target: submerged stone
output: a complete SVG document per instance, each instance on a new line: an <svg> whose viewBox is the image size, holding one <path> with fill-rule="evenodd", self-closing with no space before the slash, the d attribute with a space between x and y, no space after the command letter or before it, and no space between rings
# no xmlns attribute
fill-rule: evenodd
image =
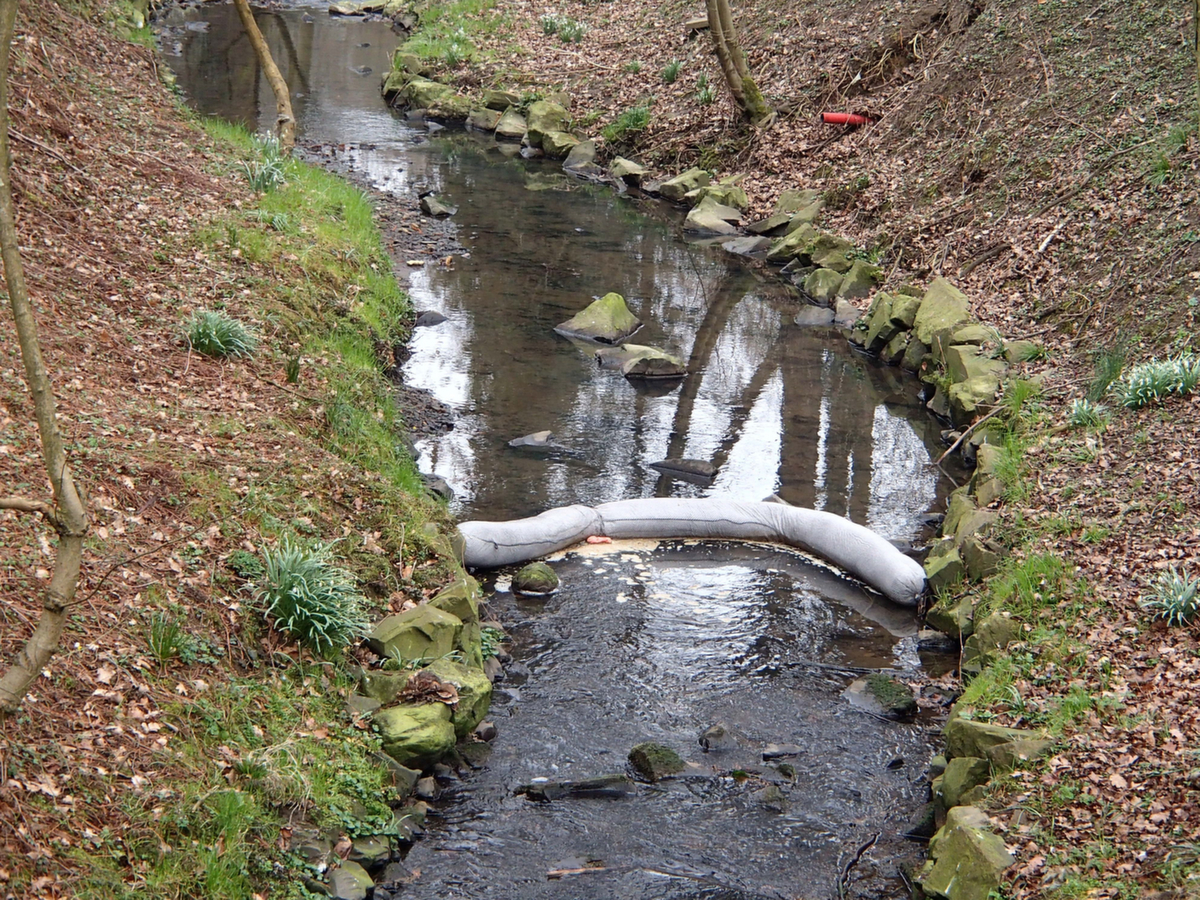
<svg viewBox="0 0 1200 900"><path fill-rule="evenodd" d="M718 467L709 461L697 459L671 458L648 464L653 468L665 474L696 483L705 484L711 483L718 471Z"/></svg>
<svg viewBox="0 0 1200 900"><path fill-rule="evenodd" d="M835 311L829 308L812 306L805 306L794 318L794 323L799 326L806 327L825 327L832 326L835 321Z"/></svg>
<svg viewBox="0 0 1200 900"><path fill-rule="evenodd" d="M613 774L587 779L571 781L556 781L537 782L519 787L515 793L526 795L530 800L551 801L563 799L616 798L627 796L636 790L635 783L625 774Z"/></svg>
<svg viewBox="0 0 1200 900"><path fill-rule="evenodd" d="M657 782L662 778L683 771L685 767L683 760L676 751L665 745L652 741L638 744L631 749L628 758L635 771L643 777L652 782Z"/></svg>
<svg viewBox="0 0 1200 900"><path fill-rule="evenodd" d="M882 673L875 673L856 680L847 688L845 695L851 705L872 713L894 719L902 719L912 717L917 711L917 706L912 690L908 685Z"/></svg>

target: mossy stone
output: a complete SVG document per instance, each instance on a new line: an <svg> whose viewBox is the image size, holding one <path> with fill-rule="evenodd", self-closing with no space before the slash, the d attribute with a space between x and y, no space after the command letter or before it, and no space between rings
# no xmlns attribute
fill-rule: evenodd
<svg viewBox="0 0 1200 900"><path fill-rule="evenodd" d="M396 706L378 711L373 718L373 726L380 736L383 751L403 766L422 769L439 761L454 747L456 734L451 721L452 713L450 707L443 703L427 703Z"/></svg>
<svg viewBox="0 0 1200 900"><path fill-rule="evenodd" d="M985 784L990 779L990 763L986 758L972 757L958 757L949 761L942 777L940 788L940 796L946 810L960 805L965 794L977 786Z"/></svg>
<svg viewBox="0 0 1200 900"><path fill-rule="evenodd" d="M442 590L427 602L431 606L455 616L463 622L479 622L478 604L481 592L478 582L469 575L463 575Z"/></svg>
<svg viewBox="0 0 1200 900"><path fill-rule="evenodd" d="M610 344L617 344L634 333L643 324L629 309L623 297L618 293L610 292L589 305L570 319L556 326L555 331L566 336L580 337Z"/></svg>
<svg viewBox="0 0 1200 900"><path fill-rule="evenodd" d="M953 637L959 638L964 640L972 634L974 629L974 600L968 596L955 600L939 601L926 614L927 625ZM953 551L956 558L958 551Z"/></svg>
<svg viewBox="0 0 1200 900"><path fill-rule="evenodd" d="M685 765L678 753L666 745L652 741L638 744L631 749L628 758L634 769L643 777L652 782L657 782L662 778L683 771Z"/></svg>
<svg viewBox="0 0 1200 900"><path fill-rule="evenodd" d="M378 655L385 657L397 657L404 660L430 659L445 656L454 649L463 625L458 617L427 604L422 604L403 613L388 616L377 624L367 640L369 648Z"/></svg>
<svg viewBox="0 0 1200 900"><path fill-rule="evenodd" d="M538 595L551 593L558 588L560 582L558 576L550 566L541 561L528 564L516 573L513 579L512 586L517 593Z"/></svg>
<svg viewBox="0 0 1200 900"><path fill-rule="evenodd" d="M682 201L687 193L712 182L709 173L702 169L694 167L664 182L659 187L659 193L665 198L676 201Z"/></svg>
<svg viewBox="0 0 1200 900"><path fill-rule="evenodd" d="M456 737L460 740L464 738L486 717L492 695L492 684L481 669L467 666L448 659L441 659L422 670L433 674L441 682L453 684L458 691L459 701L452 713L451 720Z"/></svg>
<svg viewBox="0 0 1200 900"><path fill-rule="evenodd" d="M838 294L843 281L843 276L831 268L820 268L806 277L804 283L804 292L820 303L829 304Z"/></svg>
<svg viewBox="0 0 1200 900"><path fill-rule="evenodd" d="M946 823L930 841L930 852L933 862L919 878L919 883L926 894L951 900L985 900L999 887L1002 873L1015 862L1001 838L987 830L987 818L975 807L960 806L948 811Z"/></svg>
<svg viewBox="0 0 1200 900"><path fill-rule="evenodd" d="M951 330L969 319L969 301L965 295L944 278L938 278L931 284L922 301L914 319L913 327L919 339L928 346L933 346L939 334Z"/></svg>

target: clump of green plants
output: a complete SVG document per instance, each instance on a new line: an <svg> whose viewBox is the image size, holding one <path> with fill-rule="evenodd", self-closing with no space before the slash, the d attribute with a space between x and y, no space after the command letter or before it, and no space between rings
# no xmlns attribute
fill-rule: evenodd
<svg viewBox="0 0 1200 900"><path fill-rule="evenodd" d="M181 626L177 618L163 613L155 613L150 620L146 636L147 644L151 654L160 664L164 665L171 660L184 657L191 648L191 638Z"/></svg>
<svg viewBox="0 0 1200 900"><path fill-rule="evenodd" d="M286 536L277 547L263 552L265 573L260 580L256 594L264 612L276 626L313 651L323 655L362 636L367 630L365 601L355 585L351 573L331 562L329 546L322 545L305 547Z"/></svg>
<svg viewBox="0 0 1200 900"><path fill-rule="evenodd" d="M1154 360L1136 365L1111 386L1119 404L1131 409L1138 409L1162 400L1171 394L1185 395L1192 393L1200 382L1200 357L1190 352L1185 352L1172 359Z"/></svg>
<svg viewBox="0 0 1200 900"><path fill-rule="evenodd" d="M265 574L265 569L259 556L246 550L239 549L230 553L225 563L226 567L240 577L247 580L257 580Z"/></svg>
<svg viewBox="0 0 1200 900"><path fill-rule="evenodd" d="M222 312L213 310L203 310L194 313L185 326L185 332L191 347L201 354L215 358L251 357L257 348L257 338L246 326Z"/></svg>
<svg viewBox="0 0 1200 900"><path fill-rule="evenodd" d="M1175 626L1189 624L1200 612L1200 578L1190 579L1172 567L1169 571L1161 574L1151 585L1151 596L1142 600L1140 604L1142 608L1152 612L1156 618L1165 619L1169 625Z"/></svg>
<svg viewBox="0 0 1200 900"><path fill-rule="evenodd" d="M541 23L543 34L549 36L557 34L563 43L580 43L586 31L586 27L581 23L568 17L548 16L542 16Z"/></svg>
<svg viewBox="0 0 1200 900"><path fill-rule="evenodd" d="M492 626L484 626L481 630L481 640L482 658L485 660L496 657L499 653L501 643L505 641L506 637L504 632L500 629Z"/></svg>
<svg viewBox="0 0 1200 900"><path fill-rule="evenodd" d="M644 130L649 125L650 113L647 106L638 106L624 111L617 118L602 129L602 135L609 144L620 143L633 133Z"/></svg>
<svg viewBox="0 0 1200 900"><path fill-rule="evenodd" d="M706 74L702 73L697 77L697 101L703 105L709 105L715 100L716 94L715 90L710 83Z"/></svg>
<svg viewBox="0 0 1200 900"><path fill-rule="evenodd" d="M1086 399L1093 402L1098 402L1104 398L1112 384L1119 379L1124 368L1127 356L1127 352L1123 341L1119 341L1111 347L1103 349L1097 352L1093 359L1094 374L1085 395Z"/></svg>
<svg viewBox="0 0 1200 900"><path fill-rule="evenodd" d="M586 27L581 23L575 20L567 18L559 21L557 32L560 39L563 43L580 43L586 32Z"/></svg>
<svg viewBox="0 0 1200 900"><path fill-rule="evenodd" d="M271 136L255 138L254 143L258 158L243 162L242 167L251 189L257 193L268 193L284 183L286 179L285 162L278 140Z"/></svg>
<svg viewBox="0 0 1200 900"><path fill-rule="evenodd" d="M674 60L662 69L661 77L664 84L673 84L678 79L682 66L681 60Z"/></svg>
<svg viewBox="0 0 1200 900"><path fill-rule="evenodd" d="M1085 398L1080 398L1072 401L1067 414L1067 421L1070 427L1102 430L1107 427L1111 417L1108 407L1103 404L1094 402Z"/></svg>
<svg viewBox="0 0 1200 900"><path fill-rule="evenodd" d="M641 61L633 60L626 63L622 66L623 72L638 74L641 70Z"/></svg>

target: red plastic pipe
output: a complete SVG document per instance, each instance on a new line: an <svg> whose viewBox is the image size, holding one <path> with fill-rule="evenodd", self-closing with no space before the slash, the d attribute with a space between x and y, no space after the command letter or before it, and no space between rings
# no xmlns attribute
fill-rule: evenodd
<svg viewBox="0 0 1200 900"><path fill-rule="evenodd" d="M844 113L825 112L821 114L823 122L827 124L833 124L859 126L869 124L873 122L872 118L858 114Z"/></svg>

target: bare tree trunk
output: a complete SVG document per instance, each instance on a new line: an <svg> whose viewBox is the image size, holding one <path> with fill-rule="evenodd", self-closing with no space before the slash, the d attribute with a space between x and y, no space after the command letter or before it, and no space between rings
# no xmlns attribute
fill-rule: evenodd
<svg viewBox="0 0 1200 900"><path fill-rule="evenodd" d="M1198 107L1197 111L1198 119L1198 126L1200 126L1200 0L1195 0L1193 10L1193 29L1195 60L1196 64L1197 95Z"/></svg>
<svg viewBox="0 0 1200 900"><path fill-rule="evenodd" d="M774 117L774 113L766 102L747 65L737 34L728 0L705 0L710 32L713 38L716 53L731 94L746 117L757 126L767 125Z"/></svg>
<svg viewBox="0 0 1200 900"><path fill-rule="evenodd" d="M277 122L276 129L281 151L285 155L290 155L294 147L295 139L295 122L290 101L290 93L287 85L274 61L267 44L255 21L247 0L234 0L234 4L247 34L274 94L277 107Z"/></svg>
<svg viewBox="0 0 1200 900"><path fill-rule="evenodd" d="M0 679L0 721L16 711L29 688L56 651L70 605L74 600L81 568L83 540L87 530L87 511L72 481L56 419L56 402L41 352L40 343L20 257L10 177L8 119L8 68L18 0L0 0L0 243L6 288L9 296L43 450L43 461L53 489L53 504L21 497L0 497L0 508L39 513L58 531L59 539L53 574L42 598L42 612L34 631L8 671Z"/></svg>

